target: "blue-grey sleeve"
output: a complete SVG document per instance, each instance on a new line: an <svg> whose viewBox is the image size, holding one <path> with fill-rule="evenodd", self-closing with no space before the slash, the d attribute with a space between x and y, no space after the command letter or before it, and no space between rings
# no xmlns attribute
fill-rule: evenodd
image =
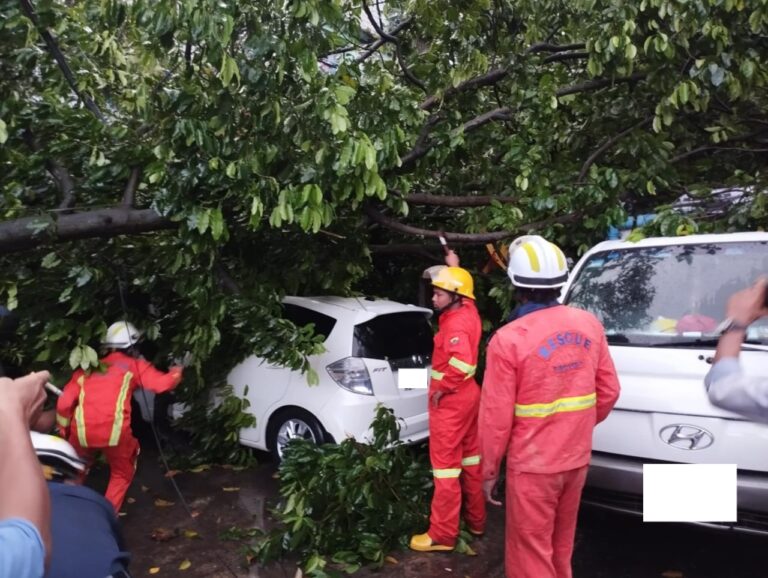
<svg viewBox="0 0 768 578"><path fill-rule="evenodd" d="M718 361L712 368L706 377L705 381L710 401L715 405L740 414L751 419L768 423L768 378L745 375L738 360L734 358L726 358Z"/></svg>
<svg viewBox="0 0 768 578"><path fill-rule="evenodd" d="M0 578L42 578L44 571L45 549L39 532L35 526L23 519L15 518L0 521Z"/></svg>

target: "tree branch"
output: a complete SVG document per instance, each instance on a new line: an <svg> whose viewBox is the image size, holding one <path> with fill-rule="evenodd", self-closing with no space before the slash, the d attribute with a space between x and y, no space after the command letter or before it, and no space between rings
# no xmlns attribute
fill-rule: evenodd
<svg viewBox="0 0 768 578"><path fill-rule="evenodd" d="M495 201L504 204L510 204L518 202L518 200L510 197L505 197L489 195L479 196L443 195L438 195L426 193L413 193L404 197L409 204L418 205L453 207L468 207L489 206Z"/></svg>
<svg viewBox="0 0 768 578"><path fill-rule="evenodd" d="M669 163L676 163L680 161L703 152L712 151L738 151L744 153L759 153L768 152L768 148L731 147L715 146L702 146L682 153L670 159Z"/></svg>
<svg viewBox="0 0 768 578"><path fill-rule="evenodd" d="M372 55L382 46L388 42L383 38L381 38L373 43L367 51L354 60L354 64L359 64L365 61ZM387 33L390 36L394 36L401 31L411 25L412 20L411 18L407 18Z"/></svg>
<svg viewBox="0 0 768 578"><path fill-rule="evenodd" d="M436 144L428 138L434 127L442 117L438 114L433 114L428 120L422 128L421 132L414 147L401 158L401 165L395 171L401 173L405 172L418 160L427 154ZM464 123L461 128L465 134L470 133L484 125L497 120L511 120L511 110L507 107L502 107L490 111L477 116Z"/></svg>
<svg viewBox="0 0 768 578"><path fill-rule="evenodd" d="M135 194L138 187L142 173L142 167L133 167L123 193L122 206L128 208L133 207Z"/></svg>
<svg viewBox="0 0 768 578"><path fill-rule="evenodd" d="M31 249L50 242L58 243L91 238L109 238L125 234L135 234L176 228L178 224L150 209L137 210L124 207L111 207L104 209L98 209L55 216L38 216L17 219L0 223L0 255Z"/></svg>
<svg viewBox="0 0 768 578"><path fill-rule="evenodd" d="M434 145L428 140L434 126L441 120L441 114L433 114L427 120L421 130L413 147L405 156L401 157L401 164L396 172L403 172L429 151Z"/></svg>
<svg viewBox="0 0 768 578"><path fill-rule="evenodd" d="M432 262L438 262L442 260L441 255L437 252L432 252L428 250L426 246L418 244L396 244L377 244L369 245L369 248L374 255L387 255L408 254L423 258Z"/></svg>
<svg viewBox="0 0 768 578"><path fill-rule="evenodd" d="M228 293L232 295L240 295L241 291L240 287L227 271L220 263L216 263L213 268L213 271L216 279L222 288Z"/></svg>
<svg viewBox="0 0 768 578"><path fill-rule="evenodd" d="M43 39L50 53L53 57L63 74L71 89L84 104L87 109L102 122L105 122L103 115L97 106L89 96L80 93L77 87L77 83L71 70L55 38L49 30L41 27L33 6L30 0L20 0L22 10L29 19L34 25Z"/></svg>
<svg viewBox="0 0 768 578"><path fill-rule="evenodd" d="M446 98L454 94L467 91L485 86L495 85L506 77L510 71L510 67L503 67L494 69L483 75L466 80L455 87L449 87L440 95L432 95L419 105L420 110L430 110L440 103ZM570 53L560 56L554 55L543 59L544 63L568 59L588 57L588 52L571 52L577 50L582 50L587 46L583 43L576 43L565 45L557 45L544 42L531 45L524 54L533 54L541 52L560 53Z"/></svg>
<svg viewBox="0 0 768 578"><path fill-rule="evenodd" d="M637 122L621 132L609 138L590 155L583 164L577 179L578 184L579 183L583 182L591 166L604 152L610 148L623 137L628 135L637 128L649 123L653 120L653 116L649 116Z"/></svg>
<svg viewBox="0 0 768 578"><path fill-rule="evenodd" d="M558 97L595 90L620 83L626 83L637 82L644 79L647 75L644 73L637 73L627 77L621 77L610 79L602 79L592 80L582 83L559 89L555 93Z"/></svg>
<svg viewBox="0 0 768 578"><path fill-rule="evenodd" d="M422 110L430 110L446 98L454 94L485 86L493 85L497 83L509 74L508 68L496 68L483 75L472 78L461 83L454 87L450 87L443 92L442 95L435 95L431 96L422 102L418 107Z"/></svg>
<svg viewBox="0 0 768 578"><path fill-rule="evenodd" d="M46 169L53 178L57 188L61 194L61 200L59 205L59 209L68 209L73 206L75 199L75 192L76 186L68 170L54 159L46 158L44 162ZM36 153L43 153L42 148L30 129L23 130L23 139L32 151Z"/></svg>
<svg viewBox="0 0 768 578"><path fill-rule="evenodd" d="M571 52L557 53L549 56L543 59L542 63L546 64L554 62L585 58L589 57L589 53L585 51L579 51L575 52Z"/></svg>
<svg viewBox="0 0 768 578"><path fill-rule="evenodd" d="M362 0L362 6L369 20L380 37L385 41L394 45L396 57L399 65L407 80L424 91L426 93L426 87L422 81L415 77L406 64L402 56L400 42L397 37L385 31L371 12L366 0Z"/></svg>
<svg viewBox="0 0 768 578"><path fill-rule="evenodd" d="M498 241L516 236L522 231L526 231L557 223L564 223L574 221L582 217L575 214L551 218L536 222L520 225L515 231L501 231L486 233L447 233L440 231L420 228L404 224L386 216L369 204L365 204L364 211L371 220L389 229L408 235L437 238L442 234L448 241L456 243L479 244Z"/></svg>
<svg viewBox="0 0 768 578"><path fill-rule="evenodd" d="M464 133L469 133L490 122L497 120L512 120L511 109L508 107L501 107L480 115L466 122L462 127Z"/></svg>
<svg viewBox="0 0 768 578"><path fill-rule="evenodd" d="M550 52L551 53L564 52L576 50L581 50L586 47L586 43L575 43L564 45L557 45L546 42L542 42L530 46L526 51L526 53Z"/></svg>
<svg viewBox="0 0 768 578"><path fill-rule="evenodd" d="M64 167L53 160L51 159L45 161L47 171L53 176L62 195L61 201L59 205L59 209L69 209L74 205L75 199L75 184L69 173Z"/></svg>

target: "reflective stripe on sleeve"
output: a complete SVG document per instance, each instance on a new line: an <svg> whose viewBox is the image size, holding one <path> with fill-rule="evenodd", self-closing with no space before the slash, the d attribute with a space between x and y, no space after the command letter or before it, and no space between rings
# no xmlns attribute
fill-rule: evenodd
<svg viewBox="0 0 768 578"><path fill-rule="evenodd" d="M441 380L443 379L445 374L436 370L432 369L430 374L432 379L437 380Z"/></svg>
<svg viewBox="0 0 768 578"><path fill-rule="evenodd" d="M80 388L78 399L78 404L75 410L75 418L79 445L84 448L88 447L86 435L86 429L84 413L85 391L84 386L85 380L85 376L80 376L77 381Z"/></svg>
<svg viewBox="0 0 768 578"><path fill-rule="evenodd" d="M124 420L124 413L123 408L131 380L133 375L131 372L127 372L124 376L120 391L117 400L115 410L115 418L113 424L112 431L108 443L110 447L117 446L119 442Z"/></svg>
<svg viewBox="0 0 768 578"><path fill-rule="evenodd" d="M571 412L588 409L596 405L596 394L592 393L584 396L568 397L557 399L550 403L528 404L515 404L515 416L520 417L547 417L556 413Z"/></svg>
<svg viewBox="0 0 768 578"><path fill-rule="evenodd" d="M446 469L433 469L433 476L440 479L453 478L458 478L461 473L461 468L450 468Z"/></svg>
<svg viewBox="0 0 768 578"><path fill-rule="evenodd" d="M461 462L462 466L473 466L481 464L481 455L473 455L469 456L463 458Z"/></svg>
<svg viewBox="0 0 768 578"><path fill-rule="evenodd" d="M466 374L465 380L475 375L476 370L476 365L471 365L460 360L455 357L451 357L448 363L451 366Z"/></svg>
<svg viewBox="0 0 768 578"><path fill-rule="evenodd" d="M56 423L60 426L65 428L69 426L71 421L71 420L57 413L56 416Z"/></svg>

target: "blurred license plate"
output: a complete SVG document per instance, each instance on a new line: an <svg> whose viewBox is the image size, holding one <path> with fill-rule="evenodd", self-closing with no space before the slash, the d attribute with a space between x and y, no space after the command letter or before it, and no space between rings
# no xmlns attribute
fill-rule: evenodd
<svg viewBox="0 0 768 578"><path fill-rule="evenodd" d="M398 389L424 389L428 388L429 382L429 372L428 368L404 368L398 370Z"/></svg>

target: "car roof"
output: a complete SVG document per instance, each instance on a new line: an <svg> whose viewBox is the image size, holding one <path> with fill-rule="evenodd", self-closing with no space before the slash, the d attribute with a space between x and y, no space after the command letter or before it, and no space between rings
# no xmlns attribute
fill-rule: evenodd
<svg viewBox="0 0 768 578"><path fill-rule="evenodd" d="M588 253L591 253L608 250L664 246L690 244L724 243L729 242L768 242L768 232L740 232L736 233L705 234L670 237L651 237L645 238L636 242L628 241L604 241L592 247Z"/></svg>
<svg viewBox="0 0 768 578"><path fill-rule="evenodd" d="M286 296L282 302L303 307L328 315L337 319L348 318L355 324L362 323L379 316L393 313L416 312L431 316L432 312L430 309L383 299L368 297L311 296L304 297L298 296Z"/></svg>

